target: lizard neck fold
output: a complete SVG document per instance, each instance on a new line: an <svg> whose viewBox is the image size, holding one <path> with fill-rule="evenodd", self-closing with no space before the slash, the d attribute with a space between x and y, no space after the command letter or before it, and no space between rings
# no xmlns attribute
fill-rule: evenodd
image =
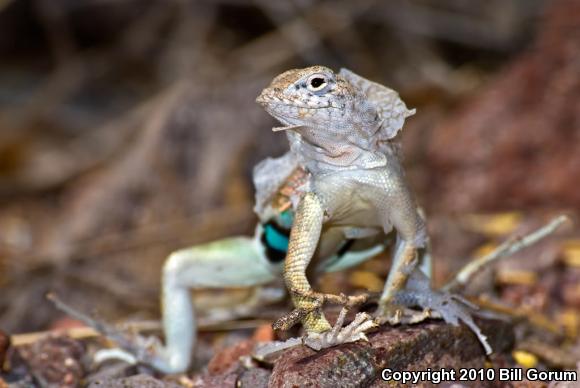
<svg viewBox="0 0 580 388"><path fill-rule="evenodd" d="M370 169L388 166L390 158L398 156L396 144L390 141L371 143L375 146L370 149L365 149L361 145L350 142L346 139L342 139L334 142L326 141L323 146L318 146L311 143L302 135L294 131L288 131L287 135L290 145L291 150L294 154L299 164L315 175L330 172L361 169Z"/></svg>

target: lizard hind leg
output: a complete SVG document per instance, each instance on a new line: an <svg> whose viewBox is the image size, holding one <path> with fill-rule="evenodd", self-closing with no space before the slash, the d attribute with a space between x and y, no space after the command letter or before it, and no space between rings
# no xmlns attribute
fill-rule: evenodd
<svg viewBox="0 0 580 388"><path fill-rule="evenodd" d="M163 328L165 339L165 345L158 341L141 337L136 338L134 346L130 351L119 349L105 349L97 353L95 357L97 362L115 358L135 363L140 362L145 363L164 373L175 373L184 372L189 366L196 339L197 329L195 311L191 298L190 290L214 288L249 287L269 283L278 276L280 269L269 263L264 256L258 241L248 237L234 237L173 252L167 259L163 267L161 300L163 316Z"/></svg>

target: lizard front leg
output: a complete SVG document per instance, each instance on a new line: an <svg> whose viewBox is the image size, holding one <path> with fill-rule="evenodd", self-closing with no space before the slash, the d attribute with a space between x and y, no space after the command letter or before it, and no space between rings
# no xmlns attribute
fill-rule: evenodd
<svg viewBox="0 0 580 388"><path fill-rule="evenodd" d="M284 270L284 278L296 309L309 312L299 318L306 332L304 344L317 350L343 343L367 339L364 332L377 325L367 313L358 313L353 322L343 328L343 324L348 305L358 298L320 294L313 291L306 276L306 270L316 250L321 235L324 213L322 205L318 197L313 193L307 193L301 201L296 214L294 223L290 234L289 247ZM322 311L322 305L326 299L343 300L344 307L334 327L329 324Z"/></svg>
<svg viewBox="0 0 580 388"><path fill-rule="evenodd" d="M431 270L430 255L428 249L428 240L425 230L425 223L410 194L407 190L400 190L393 196L395 200L387 216L388 221L392 222L397 232L397 241L393 260L383 292L379 301L378 318L381 323L388 322L392 324L399 324L404 310L394 302L395 296L406 287L408 279L418 265L429 280ZM428 316L423 313L423 317ZM411 317L412 321L416 317Z"/></svg>
<svg viewBox="0 0 580 388"><path fill-rule="evenodd" d="M393 303L394 298L397 293L405 288L409 276L417 264L417 249L407 241L402 240L397 243L397 247L390 272L384 287L379 303L378 317L381 322L388 322L392 324L396 324L400 321L403 310L398 306Z"/></svg>
<svg viewBox="0 0 580 388"><path fill-rule="evenodd" d="M301 320L307 333L320 333L330 330L331 326L324 316L321 307L316 307L321 305L320 299L315 297L306 275L306 270L316 250L320 237L323 223L324 211L319 198L313 193L307 193L300 202L290 234L289 245L284 270L284 279L294 304L297 309L311 310Z"/></svg>

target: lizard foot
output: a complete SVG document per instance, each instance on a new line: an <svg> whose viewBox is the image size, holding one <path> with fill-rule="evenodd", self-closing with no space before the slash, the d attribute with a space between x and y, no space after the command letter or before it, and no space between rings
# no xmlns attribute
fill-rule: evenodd
<svg viewBox="0 0 580 388"><path fill-rule="evenodd" d="M425 308L421 311L419 311L392 304L387 304L385 305L379 306L375 319L379 325L386 324L393 326L401 324L417 324L429 318L438 318L437 313L435 313L429 308Z"/></svg>
<svg viewBox="0 0 580 388"><path fill-rule="evenodd" d="M179 357L169 357L164 347L159 338L152 336L146 337L144 336L136 335L130 338L130 342L121 348L102 349L96 352L93 358L96 364L100 364L109 360L121 360L131 365L140 364L149 365L158 370L168 373L173 373L176 371L183 370L188 367L189 359L183 359Z"/></svg>
<svg viewBox="0 0 580 388"><path fill-rule="evenodd" d="M389 303L380 303L378 308L375 314L377 322L381 325L387 323L393 326L403 323L404 307Z"/></svg>
<svg viewBox="0 0 580 388"><path fill-rule="evenodd" d="M276 330L288 330L295 325L308 314L320 308L326 303L341 305L345 308L348 308L362 304L369 299L369 294L365 294L353 296L347 296L341 293L340 295L320 293L310 290L306 291L294 291L293 294L307 300L311 305L307 307L303 307L297 308L277 319L271 326Z"/></svg>
<svg viewBox="0 0 580 388"><path fill-rule="evenodd" d="M393 299L394 302L408 307L419 307L423 309L424 314L429 314L425 318L430 317L443 319L447 323L457 326L461 322L468 326L476 336L488 355L492 353L492 349L488 342L486 337L475 322L472 317L480 308L460 295L445 291L435 290L430 287L429 281L421 271L415 271L411 276L406 288L396 293Z"/></svg>
<svg viewBox="0 0 580 388"><path fill-rule="evenodd" d="M368 341L365 332L379 325L367 313L358 313L353 321L347 326L343 327L348 309L347 307L343 307L340 312L335 325L328 331L321 333L311 333L302 338L298 337L294 337L284 341L274 341L258 345L254 351L253 356L256 359L262 361L273 354L292 347L303 344L315 350L319 350L344 343L353 342L360 340Z"/></svg>
<svg viewBox="0 0 580 388"><path fill-rule="evenodd" d="M93 358L98 365L108 360L118 359L133 365L139 363L147 363L155 352L155 349L160 347L161 345L159 341L156 337L147 337L136 335L137 336L125 337L127 342L123 348L119 347L120 348L103 349L96 352Z"/></svg>
<svg viewBox="0 0 580 388"><path fill-rule="evenodd" d="M472 315L479 308L459 295L432 290L428 293L424 293L415 291L404 291L396 297L405 299L412 300L414 304L430 311L430 316L436 318L441 318L451 325L458 326L461 321L469 327L476 336L484 348L487 355L492 354L492 349L487 340L487 339L473 319Z"/></svg>
<svg viewBox="0 0 580 388"><path fill-rule="evenodd" d="M362 340L368 341L365 332L379 325L373 320L369 314L363 313L358 313L353 321L348 325L343 327L345 318L348 311L348 307L343 307L339 314L336 322L330 331L319 333L310 333L304 338L303 343L313 349L319 350L340 344Z"/></svg>

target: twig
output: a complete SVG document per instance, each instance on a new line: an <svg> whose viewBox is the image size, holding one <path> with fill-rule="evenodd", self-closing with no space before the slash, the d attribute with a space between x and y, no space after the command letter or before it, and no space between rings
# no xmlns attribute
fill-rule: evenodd
<svg viewBox="0 0 580 388"><path fill-rule="evenodd" d="M48 330L50 331L43 331L26 333L14 335L10 336L11 345L16 347L30 344L34 343L56 331ZM57 333L66 335L72 338L77 339L83 339L96 337L100 335L95 329L88 327L76 327L74 328L68 329L61 331L57 331Z"/></svg>
<svg viewBox="0 0 580 388"><path fill-rule="evenodd" d="M503 243L492 252L480 258L474 259L462 268L452 279L452 280L441 288L445 291L452 291L464 287L474 275L486 266L505 256L509 256L523 249L532 245L556 231L563 223L570 220L568 216L560 215L552 220L547 224L533 232L523 237L509 239Z"/></svg>
<svg viewBox="0 0 580 388"><path fill-rule="evenodd" d="M100 328L105 327L112 331L119 333L126 331L133 333L137 333L157 331L161 331L161 325L159 321L143 321L119 324L121 331L116 329L111 326L104 323L99 323L94 319L66 304L55 295L51 293L46 296L58 309L90 326L88 327L80 327L57 331L76 339L84 339L98 337L102 335L109 336L109 333L103 332ZM231 321L225 322L217 322L211 319L205 319L201 318L199 322L199 331L220 331L229 330L252 329L271 322L270 320L260 319ZM43 331L12 335L10 339L13 346L20 346L33 343L55 331ZM116 338L110 338L116 341Z"/></svg>
<svg viewBox="0 0 580 388"><path fill-rule="evenodd" d="M50 334L57 332L68 336L75 339L88 339L102 336L103 334L91 327L79 327L75 328L67 329L57 331L53 330L25 333L9 336L12 346L20 346L33 343ZM199 332L254 329L271 322L270 320L260 319L231 321L225 322L205 322L200 318ZM137 322L125 323L118 325L124 330L137 333L150 332L156 332L161 330L161 325L159 321L141 321Z"/></svg>
<svg viewBox="0 0 580 388"><path fill-rule="evenodd" d="M118 343L123 349L133 349L134 345L133 341L125 334L111 326L101 321L95 319L77 310L66 304L53 293L47 293L46 298L54 304L56 308L64 312L70 316L81 321L98 332Z"/></svg>

